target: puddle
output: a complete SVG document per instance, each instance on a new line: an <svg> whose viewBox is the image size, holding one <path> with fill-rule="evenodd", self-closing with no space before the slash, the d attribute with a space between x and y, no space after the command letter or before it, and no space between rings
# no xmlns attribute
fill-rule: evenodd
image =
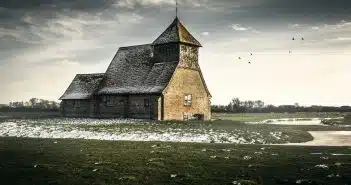
<svg viewBox="0 0 351 185"><path fill-rule="evenodd" d="M311 141L303 143L293 143L283 144L286 145L296 145L315 146L351 146L351 131L309 131L309 132L313 137L314 139Z"/></svg>
<svg viewBox="0 0 351 185"><path fill-rule="evenodd" d="M288 125L312 125L329 126L325 124L322 124L321 120L336 119L343 119L343 117L338 117L336 118L289 118L273 119L269 119L261 121L253 122L245 122L248 124L271 124Z"/></svg>

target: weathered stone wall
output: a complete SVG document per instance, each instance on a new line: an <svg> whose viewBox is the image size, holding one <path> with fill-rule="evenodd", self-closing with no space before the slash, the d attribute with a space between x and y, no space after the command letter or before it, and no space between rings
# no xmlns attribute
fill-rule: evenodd
<svg viewBox="0 0 351 185"><path fill-rule="evenodd" d="M67 100L62 100L62 107L61 109L63 116L70 117L89 117L90 115L90 100L76 100L77 101L79 102L79 106L78 107L74 105L75 100Z"/></svg>
<svg viewBox="0 0 351 185"><path fill-rule="evenodd" d="M124 96L111 96L109 103L106 104L102 95L100 98L98 116L104 118L126 118L149 119L157 119L158 113L157 108L158 110L157 96L147 95L129 95ZM149 101L148 102L148 106L145 106L145 100Z"/></svg>
<svg viewBox="0 0 351 185"><path fill-rule="evenodd" d="M208 96L198 71L184 68L178 68L175 73L171 81L164 94L164 120L183 120L184 113L197 114L203 114L205 120L211 119L210 99ZM191 106L184 106L184 98L185 94L192 94L192 101Z"/></svg>
<svg viewBox="0 0 351 185"><path fill-rule="evenodd" d="M184 68L188 68L196 70L200 70L198 62L198 49L197 47L189 46L181 44L180 47L180 53L179 66Z"/></svg>
<svg viewBox="0 0 351 185"><path fill-rule="evenodd" d="M201 79L200 70L198 63L198 48L184 45L181 45L180 60L179 64L168 86L165 90L164 97L164 120L183 120L185 114L195 115L196 114L203 114L205 120L211 120L211 107L210 98L206 90L205 85ZM192 101L191 106L184 106L185 94L192 94Z"/></svg>
<svg viewBox="0 0 351 185"><path fill-rule="evenodd" d="M167 62L178 61L179 57L179 44L173 43L169 44L159 45L154 46L154 55L155 61L160 62Z"/></svg>

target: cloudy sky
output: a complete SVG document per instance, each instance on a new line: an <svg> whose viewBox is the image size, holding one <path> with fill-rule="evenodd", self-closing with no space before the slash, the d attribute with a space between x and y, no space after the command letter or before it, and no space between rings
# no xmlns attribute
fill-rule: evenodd
<svg viewBox="0 0 351 185"><path fill-rule="evenodd" d="M299 103L303 105L351 105L351 0L183 0L179 0L179 19L202 45L199 62L210 90L213 96L212 100L213 104L227 104L233 96L244 100L254 100L259 99L274 105ZM1 0L0 8L0 103L24 100L34 97L56 100L62 95L76 73L88 73L105 72L118 48L124 46L150 43L157 38L172 21L175 15L175 0L33 0L29 1L19 0ZM294 42L291 37L297 38Z"/></svg>

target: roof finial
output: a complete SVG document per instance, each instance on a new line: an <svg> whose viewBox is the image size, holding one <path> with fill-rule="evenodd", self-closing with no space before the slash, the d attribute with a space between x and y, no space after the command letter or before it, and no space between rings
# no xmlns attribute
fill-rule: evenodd
<svg viewBox="0 0 351 185"><path fill-rule="evenodd" d="M176 0L176 17L178 17L178 0Z"/></svg>

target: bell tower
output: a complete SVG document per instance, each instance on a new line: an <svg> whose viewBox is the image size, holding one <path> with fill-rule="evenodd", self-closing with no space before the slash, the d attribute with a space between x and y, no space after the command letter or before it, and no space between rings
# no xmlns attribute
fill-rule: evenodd
<svg viewBox="0 0 351 185"><path fill-rule="evenodd" d="M176 16L172 23L166 29L152 44L154 48L154 56L157 61L162 62L172 62L179 61L181 67L194 68L192 69L198 68L198 48L203 46L192 36L180 21L177 16Z"/></svg>

